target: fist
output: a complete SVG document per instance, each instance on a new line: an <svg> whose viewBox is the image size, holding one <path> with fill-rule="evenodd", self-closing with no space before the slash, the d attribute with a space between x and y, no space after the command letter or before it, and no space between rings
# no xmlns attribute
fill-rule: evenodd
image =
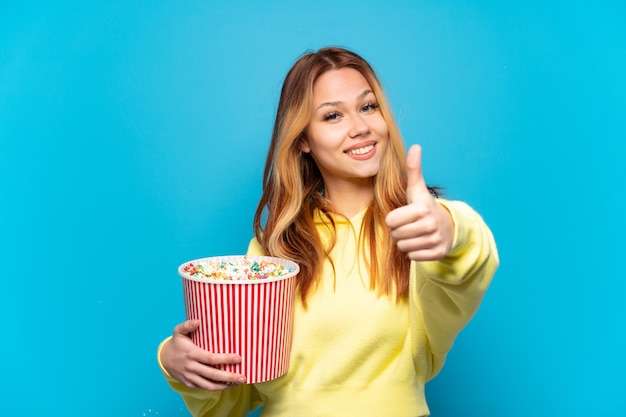
<svg viewBox="0 0 626 417"><path fill-rule="evenodd" d="M416 261L424 261L441 259L447 255L452 245L454 230L452 219L448 210L438 203L429 191L423 176L421 165L421 155L422 151L420 145L413 145L409 150L407 157L407 205L391 211L386 218L386 223L399 250L407 254L410 259Z"/></svg>

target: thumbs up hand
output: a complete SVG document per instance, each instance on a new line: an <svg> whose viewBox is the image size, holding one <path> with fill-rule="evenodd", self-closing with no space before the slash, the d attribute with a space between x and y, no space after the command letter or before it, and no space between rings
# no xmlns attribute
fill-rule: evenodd
<svg viewBox="0 0 626 417"><path fill-rule="evenodd" d="M393 210L386 216L386 222L391 231L392 238L396 240L398 249L406 253L411 260L420 261L436 260L445 257L452 246L454 235L454 226L449 212L442 205L438 204L430 192L423 177L421 165L421 146L413 145L409 150L407 157L407 205Z"/></svg>

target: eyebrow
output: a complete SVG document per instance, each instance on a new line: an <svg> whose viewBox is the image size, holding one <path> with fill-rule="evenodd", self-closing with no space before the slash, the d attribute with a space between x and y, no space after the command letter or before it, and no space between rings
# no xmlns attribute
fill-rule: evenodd
<svg viewBox="0 0 626 417"><path fill-rule="evenodd" d="M316 108L319 109L326 106L336 106L342 103L341 101L334 101L330 102L325 102L321 104ZM367 89L357 96L357 100L361 100L371 93L373 93L373 91L369 89Z"/></svg>

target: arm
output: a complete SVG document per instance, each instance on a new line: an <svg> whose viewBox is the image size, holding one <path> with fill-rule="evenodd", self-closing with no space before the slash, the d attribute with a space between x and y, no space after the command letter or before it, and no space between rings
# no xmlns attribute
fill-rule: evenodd
<svg viewBox="0 0 626 417"><path fill-rule="evenodd" d="M487 289L499 264L498 253L492 233L479 215L465 203L452 201L438 200L450 213L454 223L454 238L450 251L443 259L420 262L413 262L411 267L410 302L412 317L425 332L433 359L431 373L431 378L441 369L445 355L450 349L457 335L467 324L477 311ZM419 332L414 332L414 337L418 337Z"/></svg>
<svg viewBox="0 0 626 417"><path fill-rule="evenodd" d="M433 199L424 180L421 168L421 148L415 144L409 151L407 158L407 204L392 211L387 215L386 221L398 248L412 260L409 294L414 352L414 357L429 380L440 370L446 355L453 343L456 336L476 312L499 263L498 256L493 236L481 217L465 203Z"/></svg>

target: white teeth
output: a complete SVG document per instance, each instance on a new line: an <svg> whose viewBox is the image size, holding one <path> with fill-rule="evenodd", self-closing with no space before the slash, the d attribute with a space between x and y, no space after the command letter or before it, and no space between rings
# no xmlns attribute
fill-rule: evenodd
<svg viewBox="0 0 626 417"><path fill-rule="evenodd" d="M374 149L374 145L370 145L368 146L348 151L346 153L350 155L360 155L369 152Z"/></svg>

